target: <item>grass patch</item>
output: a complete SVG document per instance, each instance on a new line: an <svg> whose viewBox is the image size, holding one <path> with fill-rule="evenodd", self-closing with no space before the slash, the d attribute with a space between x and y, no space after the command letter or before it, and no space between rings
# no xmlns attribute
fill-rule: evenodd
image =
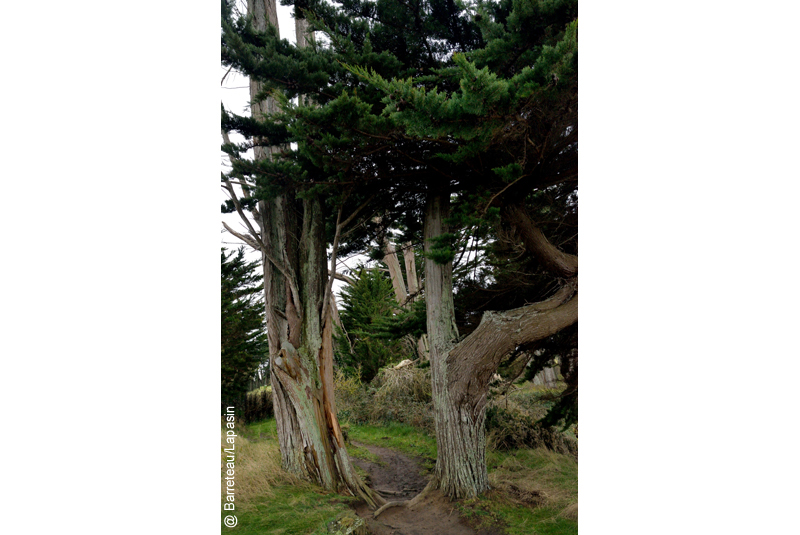
<svg viewBox="0 0 800 535"><path fill-rule="evenodd" d="M235 511L222 511L221 519L230 514L236 515L238 522L236 529L239 534L280 535L321 535L327 533L327 523L333 520L340 514L349 510L348 502L353 499L325 491L316 486L298 479L282 470L280 466L280 458L275 419L271 419L236 428L235 453ZM226 451L222 450L222 503L226 503L225 498L227 492L225 476L227 468ZM227 429L222 429L222 448L229 447L225 439Z"/></svg>
<svg viewBox="0 0 800 535"><path fill-rule="evenodd" d="M385 462L381 460L378 456L372 453L365 448L361 448L351 443L347 445L347 451L350 457L353 457L361 459L380 465L384 466Z"/></svg>
<svg viewBox="0 0 800 535"><path fill-rule="evenodd" d="M435 437L424 431L410 425L393 422L382 425L349 425L349 438L356 441L397 450L404 453L422 458L424 467L429 469L433 467L437 453Z"/></svg>
<svg viewBox="0 0 800 535"><path fill-rule="evenodd" d="M340 514L349 510L346 497L330 493L324 493L308 484L284 485L274 487L271 498L254 500L251 508L245 511L236 511L238 525L234 529L241 535L292 535L327 534L327 523L333 520ZM228 512L223 511L223 518Z"/></svg>
<svg viewBox="0 0 800 535"><path fill-rule="evenodd" d="M556 453L542 448L532 449L521 449L504 452L487 451L487 464L492 490L476 499L463 501L459 506L460 513L480 527L500 527L509 535L576 535L578 531L578 463L572 456Z"/></svg>
<svg viewBox="0 0 800 535"><path fill-rule="evenodd" d="M247 425L243 430L244 436L250 440L277 440L277 426L275 418L270 418L270 419L252 423Z"/></svg>

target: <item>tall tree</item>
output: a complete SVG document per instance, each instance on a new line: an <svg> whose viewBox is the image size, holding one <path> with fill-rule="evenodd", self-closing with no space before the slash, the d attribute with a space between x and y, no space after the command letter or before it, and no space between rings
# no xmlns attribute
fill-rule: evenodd
<svg viewBox="0 0 800 535"><path fill-rule="evenodd" d="M250 379L258 367L267 358L268 348L264 322L263 293L260 284L262 278L258 273L259 265L247 262L244 257L244 249L240 248L236 253L226 253L223 248L221 256L221 379L223 404L236 401L245 393Z"/></svg>
<svg viewBox="0 0 800 535"><path fill-rule="evenodd" d="M289 471L318 483L326 489L346 489L374 506L383 502L356 474L347 455L341 430L337 419L333 391L333 357L331 280L328 276L325 225L328 214L321 190L312 188L295 188L270 178L268 170L272 164L280 169L281 143L288 140L285 128L260 128L275 114L274 99L278 95L266 95L264 80L247 68L252 65L237 65L251 80L251 100L252 116L240 130L250 135L256 156L253 163L244 162L226 138L226 150L232 155L233 172L222 177L231 198L229 208L238 211L248 229L248 233L239 233L226 226L229 231L262 253L272 390L283 467ZM248 4L249 18L232 22L232 5L223 1L223 51L226 39L242 45L241 34L256 39L265 34L276 38L278 34L276 7L273 0L250 0ZM343 219L340 208L336 222L335 252L339 234L348 221ZM307 43L304 23L298 23L298 48ZM232 183L238 179L247 196L239 200ZM258 229L253 226L244 212L245 204L252 210ZM223 132L227 132L226 115L223 108Z"/></svg>
<svg viewBox="0 0 800 535"><path fill-rule="evenodd" d="M459 169L459 180L451 173L439 170L428 191L425 219L426 292L438 450L435 484L452 497L472 497L488 489L484 422L489 380L505 356L548 337L578 322L577 256L563 252L551 243L530 217L525 204L533 194L554 185L577 180L577 20L563 20L565 13L542 2L515 0L508 15L484 7L478 11L487 46L468 55L454 54L459 91L443 92L415 78L388 80L361 67L352 70L375 84L386 94L384 114L403 126L406 135L422 142L435 141L446 147L435 155L445 169ZM453 219L449 218L451 199L475 201L474 193L485 199L472 209L486 215L491 211L512 229L524 248L554 279L558 289L546 300L509 310L484 313L478 328L459 341L453 302L452 257Z"/></svg>

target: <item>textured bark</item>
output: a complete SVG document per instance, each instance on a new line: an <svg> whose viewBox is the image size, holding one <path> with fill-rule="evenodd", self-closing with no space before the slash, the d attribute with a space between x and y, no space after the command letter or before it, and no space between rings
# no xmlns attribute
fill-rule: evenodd
<svg viewBox="0 0 800 535"><path fill-rule="evenodd" d="M420 285L416 270L416 264L414 250L410 241L403 245L403 256L406 269L406 273L408 292L412 301L419 291Z"/></svg>
<svg viewBox="0 0 800 535"><path fill-rule="evenodd" d="M416 270L416 262L414 250L411 242L406 242L403 247L403 254L406 270L406 275L408 291L408 304L414 301L419 297L419 293L421 289L421 285ZM416 350L420 358L426 361L429 360L429 352L427 334L422 334L416 342Z"/></svg>
<svg viewBox="0 0 800 535"><path fill-rule="evenodd" d="M555 275L566 278L576 277L578 273L578 257L561 251L549 241L529 217L524 207L520 204L511 204L503 207L501 211L502 218L513 226L529 253L533 255L546 269Z"/></svg>
<svg viewBox="0 0 800 535"><path fill-rule="evenodd" d="M407 298L406 286L404 282L400 263L394 246L387 237L384 237L383 250L384 255L383 260L389 271L390 277L398 304L402 306L406 304Z"/></svg>
<svg viewBox="0 0 800 535"><path fill-rule="evenodd" d="M435 477L441 490L452 498L471 498L489 489L485 453L485 412L489 383L503 358L520 346L545 338L576 322L578 313L577 279L570 280L548 300L503 312L485 312L479 327L463 340L456 343L458 335L455 329L452 290L452 264L439 265L430 260L426 262L426 295L434 409L438 450ZM430 252L432 239L448 231L443 223L447 216L449 198L445 193L429 197L425 218L425 251Z"/></svg>
<svg viewBox="0 0 800 535"><path fill-rule="evenodd" d="M267 223L270 237L299 236L299 243L295 250L291 245L295 240L281 241L269 240L267 253L288 262L288 269L278 270L270 261L266 273L268 304L271 313L268 329L271 356L270 363L275 411L282 462L285 469L331 490L348 490L374 507L384 502L360 480L354 471L347 454L336 414L333 380L333 361L332 318L330 313L324 320L322 306L327 288L327 269L324 234L324 218L321 201L317 198L302 200L302 206L293 205L300 213L295 217L287 217L288 209L281 210L276 208L288 200L279 197L267 213L270 217ZM284 272L298 274L296 284L286 284ZM299 288L300 296L296 299L291 296L292 288ZM295 301L301 303L301 311L293 310Z"/></svg>
<svg viewBox="0 0 800 535"><path fill-rule="evenodd" d="M299 201L287 194L268 201L261 200L253 214L259 229L257 236L250 236L261 251L270 357L270 374L282 465L287 471L315 482L329 490L346 490L362 498L374 508L385 502L366 486L356 474L348 458L336 413L333 391L333 363L332 314L324 310L327 276L323 209L321 199L314 197ZM248 8L257 29L266 29L267 24L278 25L275 0L248 0ZM260 83L250 81L252 116L276 111L275 103L271 98L259 103L254 98L260 90ZM281 149L272 146L255 148L256 159L270 158ZM301 46L305 44L304 21L297 41Z"/></svg>
<svg viewBox="0 0 800 535"><path fill-rule="evenodd" d="M489 381L497 369L502 359L520 345L527 344L546 338L575 323L578 317L578 297L574 285L566 285L548 300L511 310L497 313L487 312L483 315L480 325L454 348L450 352L447 359L450 374L448 386L458 404L469 408L475 414L482 412L485 407Z"/></svg>
<svg viewBox="0 0 800 535"><path fill-rule="evenodd" d="M442 265L429 259L425 264L426 302L432 378L432 391L438 451L435 475L438 485L444 493L454 498L473 497L489 488L485 459L485 447L484 412L474 416L470 411L464 412L448 386L451 382L448 356L458 336L455 321L452 288L452 262ZM427 203L424 232L426 253L430 252L433 238L446 232L444 222L449 210L449 197L446 192L430 195Z"/></svg>
<svg viewBox="0 0 800 535"><path fill-rule="evenodd" d="M248 12L253 18L253 24L255 28L260 31L265 31L270 24L278 28L277 5L277 0L248 0ZM260 102L255 101L255 95L261 91L262 84L250 79L251 113L252 117L259 117L264 114L271 114L278 111L277 103L270 97ZM280 146L263 146L259 143L265 140L259 139L257 144L254 148L254 155L256 160L264 159L280 152Z"/></svg>

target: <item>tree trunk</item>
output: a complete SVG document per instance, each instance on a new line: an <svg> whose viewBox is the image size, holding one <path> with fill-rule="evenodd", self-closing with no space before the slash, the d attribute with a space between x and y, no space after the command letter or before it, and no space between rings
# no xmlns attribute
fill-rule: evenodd
<svg viewBox="0 0 800 535"><path fill-rule="evenodd" d="M435 476L442 491L453 498L473 497L489 488L485 459L485 449L484 412L475 415L463 411L450 389L448 356L458 335L455 320L452 290L452 262L442 265L428 259L425 264L426 303L432 379L432 391L438 451ZM425 240L425 252L429 253L433 244L431 240L445 232L444 221L449 211L449 195L445 192L431 194L427 203L424 234Z"/></svg>
<svg viewBox="0 0 800 535"><path fill-rule="evenodd" d="M323 324L323 305L328 273L326 260L323 207L318 195L298 202L292 195L281 195L269 201L260 200L254 214L260 233L266 312L270 357L270 374L282 465L289 472L317 483L328 490L346 490L362 498L373 508L385 502L365 485L356 474L349 460L336 414L333 387L333 347L331 314ZM264 30L268 23L278 26L275 0L248 0L248 7L257 29ZM260 90L260 84L250 81L252 116L275 111L275 103L271 98L261 103L255 102L255 96ZM270 158L279 151L278 147L256 147L256 159ZM298 43L304 46L306 23L295 25L299 32Z"/></svg>
<svg viewBox="0 0 800 535"><path fill-rule="evenodd" d="M383 250L384 255L383 260L389 271L390 277L397 301L400 306L405 306L407 299L406 286L403 277L397 253L394 246L391 242L388 237L384 237Z"/></svg>
<svg viewBox="0 0 800 535"><path fill-rule="evenodd" d="M503 358L519 346L543 339L576 322L578 306L576 278L570 281L548 300L512 310L495 313L485 313L478 328L463 340L456 343L458 335L455 327L452 288L452 263L441 265L428 258L426 265L426 301L432 377L432 387L438 450L435 476L442 491L452 498L471 498L487 490L489 486L485 455L485 411L489 382ZM425 222L425 252L430 252L433 238L447 232L443 223L448 213L449 197L445 194L434 194L429 197Z"/></svg>
<svg viewBox="0 0 800 535"><path fill-rule="evenodd" d="M322 204L318 197L302 200L302 206L281 197L273 202L266 225L270 232L265 255L269 259L265 273L265 286L270 314L268 324L272 386L279 442L283 466L290 472L320 484L324 488L334 490L347 489L374 507L384 502L366 486L355 473L346 452L343 437L336 414L333 380L333 361L332 316L323 322L322 304L326 290L327 272ZM294 240L284 240L287 235L300 237L296 248L291 247ZM299 211L298 217L292 214L293 209Z"/></svg>
<svg viewBox="0 0 800 535"><path fill-rule="evenodd" d="M383 248L383 262L388 268L396 299L400 306L407 308L416 298L421 286L417 276L413 249L410 242L405 244L403 250L403 256L406 268L406 281L404 281L398 254L394 246L387 237L384 237ZM424 333L417 340L410 335L404 339L404 344L409 352L416 352L419 358L423 360L429 360L429 351L427 337Z"/></svg>
<svg viewBox="0 0 800 535"><path fill-rule="evenodd" d="M406 276L408 283L409 303L413 302L419 297L419 293L421 289L421 285L417 274L416 267L415 253L411 242L405 242L403 249L403 254L406 270ZM416 342L417 344L417 352L420 358L425 361L429 360L429 352L427 335L423 333Z"/></svg>

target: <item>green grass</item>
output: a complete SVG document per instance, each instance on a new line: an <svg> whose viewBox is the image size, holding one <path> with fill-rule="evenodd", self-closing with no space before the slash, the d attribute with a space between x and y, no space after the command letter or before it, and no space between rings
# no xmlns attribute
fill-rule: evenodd
<svg viewBox="0 0 800 535"><path fill-rule="evenodd" d="M364 448L361 448L351 443L346 445L349 456L362 459L380 465L385 465L385 462L383 461L376 455Z"/></svg>
<svg viewBox="0 0 800 535"><path fill-rule="evenodd" d="M251 423L246 426L246 438L253 440L257 440L261 438L261 433L267 436L264 438L277 440L277 433L276 420L273 418L258 422Z"/></svg>
<svg viewBox="0 0 800 535"><path fill-rule="evenodd" d="M320 491L308 484L294 486L284 485L273 487L274 496L252 502L247 510L231 512L238 517L238 525L234 528L239 535L306 535L327 533L327 523L335 519L339 514L349 510L345 497ZM223 510L222 517L232 513Z"/></svg>
<svg viewBox="0 0 800 535"><path fill-rule="evenodd" d="M423 467L427 470L431 470L434 466L437 453L435 437L422 430L406 424L394 423L389 423L385 425L359 425L349 424L349 440L392 449L421 458ZM348 446L348 451L350 452L352 446Z"/></svg>
<svg viewBox="0 0 800 535"><path fill-rule="evenodd" d="M289 484L289 476L278 476L274 478L281 483L268 485L264 493L252 492L245 497L241 494L237 497L235 511L222 511L222 518L230 514L237 516L236 533L248 535L320 535L327 534L327 524L342 513L350 510L348 503L354 499L333 493L327 492L309 483ZM250 424L242 428L241 435L251 443L251 448L273 448L277 453L277 434L275 418ZM240 482L244 476L241 467L237 467ZM272 469L276 474L281 472L276 464Z"/></svg>
<svg viewBox="0 0 800 535"><path fill-rule="evenodd" d="M507 452L487 451L487 465L494 490L476 500L465 501L461 506L462 514L475 518L485 525L499 525L510 535L578 535L578 521L565 517L564 512L567 507L578 503L578 462L572 457L541 449L520 449ZM528 491L539 491L546 496L544 503L536 505L521 503L508 492L509 485Z"/></svg>
<svg viewBox="0 0 800 535"><path fill-rule="evenodd" d="M458 505L459 512L478 526L499 528L509 535L578 535L578 522L565 516L565 509L578 503L578 462L572 457L540 449L520 449L508 451L488 451L486 459L493 490L474 500L465 500ZM348 498L330 493L325 493L310 484L296 486L282 485L273 487L274 496L257 501L250 510L240 512L238 506L236 513L240 523L236 529L245 534L292 535L320 535L326 533L326 524L348 509ZM394 449L423 459L423 466L429 470L433 468L436 457L435 437L424 431L405 424L390 423L385 425L348 425L348 434L351 441ZM277 441L275 419L249 424L245 435L250 440ZM522 503L508 491L509 486L543 493L546 497L542 504ZM377 457L364 449L348 444L348 453L376 463Z"/></svg>

